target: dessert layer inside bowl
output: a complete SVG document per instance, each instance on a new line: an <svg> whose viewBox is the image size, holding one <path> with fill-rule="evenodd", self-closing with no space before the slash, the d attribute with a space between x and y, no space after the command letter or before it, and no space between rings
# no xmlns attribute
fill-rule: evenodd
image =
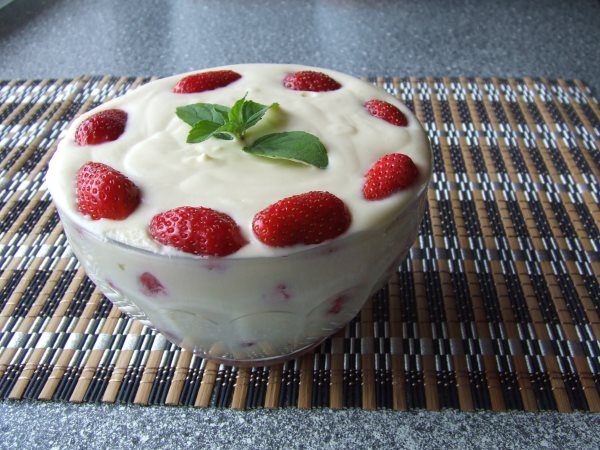
<svg viewBox="0 0 600 450"><path fill-rule="evenodd" d="M264 64L229 66L210 70L230 70L240 74L240 78L223 87L195 93L176 93L172 90L186 74L153 81L107 103L77 119L65 133L50 164L47 181L55 203L78 224L95 233L126 243L161 253L176 252L172 247L160 245L147 234L148 225L156 214L181 206L201 206L225 213L237 223L247 243L235 253L236 258L287 253L303 248L277 248L264 245L256 239L252 226L254 216L268 206L284 198L312 191L327 191L341 199L348 208L351 218L348 234L385 224L421 191L430 174L431 156L426 136L418 121L403 104L380 89L346 74L301 66ZM77 172L88 161L103 163L127 176L141 191L141 204L125 220L93 219L79 212L75 193ZM256 125L248 129L242 139L223 139L211 138L199 143L185 142L191 127L176 115L176 108L198 103L218 104L230 107L245 96L249 100L265 105L278 104L268 110ZM267 133L302 131L318 137L327 151L328 165L324 169L287 160L258 157L241 150ZM362 190L366 173L382 155L400 153L410 157L419 170L419 178L409 187L377 202L365 199ZM128 113L124 131L118 139L97 145L79 145L76 141L76 132L81 123L99 111L117 108ZM282 82L287 74L312 70L327 74L341 85L339 89L321 92L287 89ZM364 104L372 99L383 100L397 107L407 118L406 126L397 126L370 114Z"/></svg>

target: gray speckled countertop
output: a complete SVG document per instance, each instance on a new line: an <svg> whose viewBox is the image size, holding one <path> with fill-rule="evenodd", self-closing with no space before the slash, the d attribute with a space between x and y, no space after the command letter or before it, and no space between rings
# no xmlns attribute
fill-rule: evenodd
<svg viewBox="0 0 600 450"><path fill-rule="evenodd" d="M548 0L489 2L474 1L311 0L304 2L288 0L260 0L249 2L230 0L194 0L127 2L112 0L14 0L0 10L0 79L54 78L93 74L162 76L205 67L244 62L291 62L328 67L356 75L545 77L583 79L597 93L600 86L600 3L596 0L565 2ZM239 412L229 410L105 405L79 405L33 402L0 402L0 448L393 448L600 448L600 416L591 414L525 413L395 412L388 411L262 410Z"/></svg>
<svg viewBox="0 0 600 450"><path fill-rule="evenodd" d="M88 1L64 0L15 0L0 11L0 79L60 77L71 77L84 74L143 75L163 76L206 67L243 62L293 62L332 68L356 75L443 76L542 76L550 78L581 78L595 88L600 87L600 63L598 42L600 34L600 3L595 0L568 2L551 0L487 2L472 0L455 1L331 0L260 0L249 2L234 0L146 0L142 3L111 0Z"/></svg>
<svg viewBox="0 0 600 450"><path fill-rule="evenodd" d="M345 449L356 448L459 449L466 450L474 448L591 449L600 447L600 415L577 413L562 415L558 413L459 413L454 411L432 412L419 411L400 413L390 411L326 410L270 410L234 411L230 410L100 405L69 405L53 403L0 403L0 448L76 448L97 449L160 448L171 449L194 448L296 448ZM32 429L32 424L45 424L40 428Z"/></svg>

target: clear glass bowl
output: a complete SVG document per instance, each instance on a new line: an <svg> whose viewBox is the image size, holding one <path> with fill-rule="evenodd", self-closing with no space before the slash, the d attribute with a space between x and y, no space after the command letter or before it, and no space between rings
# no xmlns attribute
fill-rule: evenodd
<svg viewBox="0 0 600 450"><path fill-rule="evenodd" d="M237 365L264 365L282 361L312 349L355 317L371 294L383 286L413 244L423 213L426 196L426 184L412 202L406 206L396 218L384 227L337 239L283 256L248 258L205 258L192 255L168 256L157 254L95 235L74 223L65 212L59 211L66 235L75 254L92 280L115 305L128 315L156 329L174 343L206 358Z"/></svg>

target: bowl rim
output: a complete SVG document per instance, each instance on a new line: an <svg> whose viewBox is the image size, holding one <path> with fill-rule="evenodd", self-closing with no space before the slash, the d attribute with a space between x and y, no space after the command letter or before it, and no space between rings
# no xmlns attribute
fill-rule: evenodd
<svg viewBox="0 0 600 450"><path fill-rule="evenodd" d="M400 209L389 221L374 228L362 230L317 244L278 248L273 249L278 252L273 255L248 256L236 257L234 253L225 257L196 255L182 252L175 249L169 249L169 253L161 253L119 241L106 235L101 236L82 226L78 221L71 218L67 212L63 212L59 206L55 203L61 222L71 224L76 228L76 232L84 233L97 241L117 247L132 253L155 258L164 258L168 260L213 261L232 261L269 260L274 258L299 257L317 251L326 251L327 247L336 245L341 241L345 242L359 239L365 234L384 229L395 220L404 215L405 212L416 204L425 196L431 181L432 169L410 202L406 202ZM70 239L70 234L65 229L65 235Z"/></svg>

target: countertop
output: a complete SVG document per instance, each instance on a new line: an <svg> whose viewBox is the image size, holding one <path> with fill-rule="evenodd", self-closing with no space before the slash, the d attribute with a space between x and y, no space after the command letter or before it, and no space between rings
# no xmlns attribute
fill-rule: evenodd
<svg viewBox="0 0 600 450"><path fill-rule="evenodd" d="M244 62L291 62L332 68L355 75L442 76L541 76L551 78L581 78L596 89L600 86L600 63L598 41L600 33L600 4L593 0L565 2L551 0L486 2L472 0L444 2L440 0L396 2L392 0L312 0L301 2L289 0L260 0L249 3L233 0L179 0L175 2L148 0L142 3L110 0L90 1L58 0L15 0L0 11L0 79L62 77L72 77L84 74L164 76L207 67Z"/></svg>
<svg viewBox="0 0 600 450"><path fill-rule="evenodd" d="M326 409L310 410L293 409L236 411L220 409L204 409L110 405L83 405L23 402L0 404L0 448L45 448L128 449L132 448L171 449L221 448L288 449L298 448L313 449L359 449L370 448L435 449L440 448L465 450L479 448L521 449L591 449L600 447L600 416L581 413L564 414L556 413L496 413L488 412L464 413L453 411L431 412L422 411L396 412L383 410L366 412L352 409L335 411Z"/></svg>
<svg viewBox="0 0 600 450"><path fill-rule="evenodd" d="M90 1L60 0L50 1L16 0L0 9L0 79L67 78L87 74L162 76L206 67L245 62L291 62L327 67L360 76L448 76L577 78L585 81L595 93L600 85L600 2L593 0L570 2L539 0L524 2L347 0L277 1L196 0L125 2L110 0ZM600 448L600 416L591 414L458 412L423 412L299 410L295 409L239 411L205 409L26 402L0 402L0 448L368 448Z"/></svg>

